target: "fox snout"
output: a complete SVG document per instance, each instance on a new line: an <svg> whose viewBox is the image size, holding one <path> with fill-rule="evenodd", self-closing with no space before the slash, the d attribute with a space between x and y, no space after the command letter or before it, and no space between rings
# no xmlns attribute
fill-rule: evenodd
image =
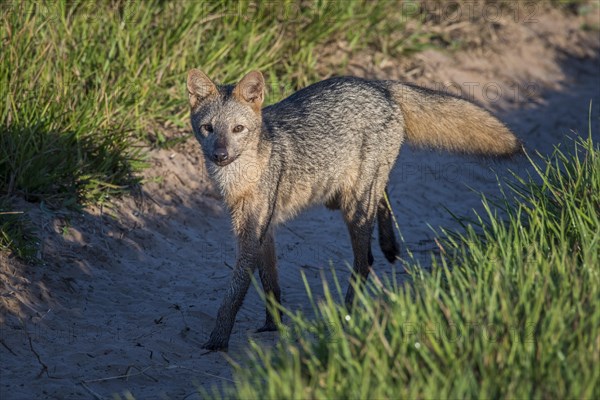
<svg viewBox="0 0 600 400"><path fill-rule="evenodd" d="M229 150L225 147L219 147L215 148L211 157L213 162L219 166L224 166L229 164L235 160L235 156L230 155Z"/></svg>
<svg viewBox="0 0 600 400"><path fill-rule="evenodd" d="M218 148L214 151L213 156L213 160L218 163L222 163L228 160L229 156L228 152L226 148Z"/></svg>
<svg viewBox="0 0 600 400"><path fill-rule="evenodd" d="M210 148L212 148L212 150L208 155L215 164L219 166L224 166L229 164L235 160L236 156L230 148L228 140L224 137L218 137Z"/></svg>

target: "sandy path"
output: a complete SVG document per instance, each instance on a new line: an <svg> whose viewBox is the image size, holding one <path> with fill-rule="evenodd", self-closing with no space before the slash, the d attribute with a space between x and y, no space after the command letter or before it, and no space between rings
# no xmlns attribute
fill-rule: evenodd
<svg viewBox="0 0 600 400"><path fill-rule="evenodd" d="M60 214L23 204L42 228L44 265L27 268L1 258L3 279L12 286L0 292L7 302L21 308L3 311L0 335L0 398L104 398L128 390L138 398L196 398L195 387L217 385L231 380L231 370L222 352L202 355L199 346L208 336L234 262L234 247L228 218L206 179L196 143L189 142L177 151L159 151L152 156L156 166L147 173L163 177L162 183L147 183L143 202L127 199L117 202L112 210L91 209L80 215ZM525 161L493 162L404 148L390 179L391 200L404 237L403 248L409 248L425 264L435 246L432 227L458 227L445 208L463 216L472 209L481 210L480 197L466 187L494 196L499 191L494 170L505 176L507 167L525 173ZM597 60L566 59L538 67L538 92L528 101L517 103L513 101L485 102L524 139L529 148L548 154L572 129L586 134L589 100L594 99L593 118L597 134L600 111L600 76ZM340 279L345 283L352 251L340 215L320 208L310 210L278 230L277 240L283 303L291 309L307 309L307 298L299 275L303 270L316 294L321 292L321 275L330 281L329 264L333 265ZM429 52L422 56L434 58L429 77L441 81L452 75L460 77L459 82L493 82L508 86L511 71L477 66L478 58L452 58ZM239 358L250 336L267 343L276 341L276 333L252 334L263 323L264 307L256 291L252 288L237 318L228 355ZM374 242L376 269L381 275L392 271ZM15 295L30 292L19 303Z"/></svg>

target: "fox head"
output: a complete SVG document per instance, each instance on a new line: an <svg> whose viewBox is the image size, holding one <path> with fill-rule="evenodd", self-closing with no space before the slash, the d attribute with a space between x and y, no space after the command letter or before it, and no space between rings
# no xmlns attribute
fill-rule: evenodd
<svg viewBox="0 0 600 400"><path fill-rule="evenodd" d="M250 72L235 85L216 86L203 72L197 69L193 69L188 72L187 86L191 111L191 123L195 136L200 144L206 160L222 167L232 163L246 151L253 151L258 145L262 127L261 108L264 98L264 90L265 84L262 74L257 71Z"/></svg>

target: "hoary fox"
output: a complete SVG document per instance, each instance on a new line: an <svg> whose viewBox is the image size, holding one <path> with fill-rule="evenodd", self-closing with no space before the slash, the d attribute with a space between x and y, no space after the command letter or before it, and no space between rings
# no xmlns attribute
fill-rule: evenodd
<svg viewBox="0 0 600 400"><path fill-rule="evenodd" d="M248 290L252 274L257 266L264 292L279 303L280 299L274 240L274 228L310 205L320 203L341 211L349 231L354 257L352 283L348 288L345 299L347 305L352 306L355 287L365 280L373 263L370 240L377 219L380 245L387 259L393 263L399 252L385 195L389 175L404 141L423 146L465 153L500 157L513 155L521 150L521 143L507 127L488 112L464 99L396 81L370 80L354 77L335 77L313 84L270 106L263 108L265 82L260 71L250 72L234 85L216 85L201 71L192 68L187 79L193 131L202 148L210 176L219 188L231 215L239 252L231 281L217 315L216 325L203 347L210 350L226 350L236 315ZM265 325L258 331L277 330L273 316L267 309Z"/></svg>

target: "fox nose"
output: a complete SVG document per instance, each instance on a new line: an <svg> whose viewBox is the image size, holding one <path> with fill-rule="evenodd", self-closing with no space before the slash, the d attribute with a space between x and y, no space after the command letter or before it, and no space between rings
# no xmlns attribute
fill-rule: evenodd
<svg viewBox="0 0 600 400"><path fill-rule="evenodd" d="M215 161L220 162L226 161L229 157L227 150L224 148L219 148L214 151L213 156Z"/></svg>

